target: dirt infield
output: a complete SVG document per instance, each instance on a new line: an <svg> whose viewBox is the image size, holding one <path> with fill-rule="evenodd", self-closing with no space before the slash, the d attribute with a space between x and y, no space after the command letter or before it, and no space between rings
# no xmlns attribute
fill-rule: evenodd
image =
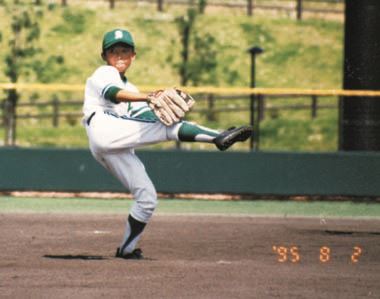
<svg viewBox="0 0 380 299"><path fill-rule="evenodd" d="M380 298L380 220L361 220L274 218L209 216L155 216L148 226L140 244L147 259L142 261L130 261L114 258L113 255L123 233L124 217L105 215L0 214L0 298L249 298Z"/></svg>

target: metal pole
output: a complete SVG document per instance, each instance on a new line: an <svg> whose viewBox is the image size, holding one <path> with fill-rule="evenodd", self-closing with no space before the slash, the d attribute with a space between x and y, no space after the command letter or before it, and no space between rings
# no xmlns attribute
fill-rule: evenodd
<svg viewBox="0 0 380 299"><path fill-rule="evenodd" d="M208 107L207 116L207 120L210 121L215 121L216 119L216 117L214 109L214 96L213 94L209 94L207 97Z"/></svg>
<svg viewBox="0 0 380 299"><path fill-rule="evenodd" d="M4 128L4 144L5 146L9 146L11 143L11 139L10 137L11 135L10 130L11 132L10 125L10 112L9 114L10 108L10 104L8 99L7 98L4 102L3 107Z"/></svg>
<svg viewBox="0 0 380 299"><path fill-rule="evenodd" d="M345 0L345 23L344 54L344 66L343 87L347 90L380 90L380 57L379 53L380 37L379 33L380 23L380 1L376 0ZM340 150L351 151L375 151L380 152L380 97L373 98L367 97L351 97L343 96L341 128L341 143Z"/></svg>
<svg viewBox="0 0 380 299"><path fill-rule="evenodd" d="M256 94L251 94L250 97L250 125L254 128L253 133L250 140L250 149L253 150L257 150L259 146L258 139L259 141L259 115L257 115L257 120L255 115L257 110L256 105L257 99L255 95ZM263 53L263 49L259 47L255 46L252 47L248 49L248 51L251 55L251 85L250 83L251 88L255 88L256 84L255 79L255 71L256 55Z"/></svg>
<svg viewBox="0 0 380 299"><path fill-rule="evenodd" d="M253 0L247 0L247 14L248 16L252 16L253 14Z"/></svg>
<svg viewBox="0 0 380 299"><path fill-rule="evenodd" d="M52 100L53 114L53 127L58 127L59 123L59 100L56 98Z"/></svg>
<svg viewBox="0 0 380 299"><path fill-rule="evenodd" d="M312 119L315 119L317 116L317 97L318 96L314 95L312 97L312 103L311 107L312 105L311 109L312 107L311 115Z"/></svg>
<svg viewBox="0 0 380 299"><path fill-rule="evenodd" d="M341 150L343 147L343 125L343 114L344 104L344 100L342 96L339 96L338 99L338 106L339 110L338 115L338 150Z"/></svg>
<svg viewBox="0 0 380 299"><path fill-rule="evenodd" d="M251 93L250 98L250 125L253 127L255 124L255 95ZM250 85L253 89L255 86L255 53L251 51L251 83ZM258 133L254 130L252 135L250 139L250 150L256 150L256 143L255 138L257 134L255 133Z"/></svg>
<svg viewBox="0 0 380 299"><path fill-rule="evenodd" d="M256 112L257 114L255 128L254 127L254 132L256 132L255 137L255 150L257 151L259 150L260 140L260 119L261 121L260 114L261 114L260 110L260 102L263 102L263 95L259 94L256 98L256 107L257 105Z"/></svg>
<svg viewBox="0 0 380 299"><path fill-rule="evenodd" d="M296 6L297 16L297 20L302 20L302 0L295 0L297 1Z"/></svg>
<svg viewBox="0 0 380 299"><path fill-rule="evenodd" d="M259 95L258 96L258 117L259 121L260 121L264 120L265 116L265 99L263 95L261 94Z"/></svg>
<svg viewBox="0 0 380 299"><path fill-rule="evenodd" d="M16 105L18 97L17 92L14 90L9 90L9 93L7 99L5 100L4 107L5 122L4 126L5 130L5 138L4 145L9 146L14 146L16 141Z"/></svg>
<svg viewBox="0 0 380 299"><path fill-rule="evenodd" d="M157 8L159 12L162 12L163 10L163 0L157 0Z"/></svg>

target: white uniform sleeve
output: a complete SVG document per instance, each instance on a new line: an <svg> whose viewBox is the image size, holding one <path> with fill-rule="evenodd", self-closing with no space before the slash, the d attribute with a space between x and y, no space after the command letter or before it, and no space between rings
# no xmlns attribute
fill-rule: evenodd
<svg viewBox="0 0 380 299"><path fill-rule="evenodd" d="M90 116L92 112L105 109L112 110L119 115L129 115L133 111L140 110L141 107L148 107L146 102L126 102L114 103L104 98L104 96L109 88L113 86L133 92L138 92L138 89L131 82L123 82L117 69L111 66L105 65L99 67L88 79L86 84L83 111L85 118Z"/></svg>
<svg viewBox="0 0 380 299"><path fill-rule="evenodd" d="M123 88L123 83L117 70L117 69L111 66L100 66L87 80L85 90L83 111L85 118L90 116L92 112L98 110L102 110L107 108L113 109L115 104L104 98L104 94L111 86L115 86Z"/></svg>
<svg viewBox="0 0 380 299"><path fill-rule="evenodd" d="M123 88L122 80L120 78L119 71L118 73L117 69L111 66L100 66L94 73L91 77L91 83L92 87L96 93L100 95L104 98L104 95L111 86L115 86L121 88Z"/></svg>

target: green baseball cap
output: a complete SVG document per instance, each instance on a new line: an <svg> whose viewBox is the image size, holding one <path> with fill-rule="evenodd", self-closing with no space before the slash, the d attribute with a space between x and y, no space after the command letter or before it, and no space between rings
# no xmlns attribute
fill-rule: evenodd
<svg viewBox="0 0 380 299"><path fill-rule="evenodd" d="M135 47L133 39L131 35L127 30L119 29L115 29L113 30L108 32L104 35L103 40L102 47L103 51L107 49L113 45L117 43L123 43L133 47Z"/></svg>

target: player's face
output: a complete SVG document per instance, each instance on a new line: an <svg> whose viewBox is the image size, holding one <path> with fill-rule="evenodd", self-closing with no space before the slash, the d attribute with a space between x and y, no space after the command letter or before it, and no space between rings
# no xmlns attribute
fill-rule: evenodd
<svg viewBox="0 0 380 299"><path fill-rule="evenodd" d="M113 46L106 50L104 54L104 58L108 65L114 66L119 72L124 74L130 66L136 55L136 54L133 49L133 48L125 46L126 45L120 45L116 44L118 45Z"/></svg>

